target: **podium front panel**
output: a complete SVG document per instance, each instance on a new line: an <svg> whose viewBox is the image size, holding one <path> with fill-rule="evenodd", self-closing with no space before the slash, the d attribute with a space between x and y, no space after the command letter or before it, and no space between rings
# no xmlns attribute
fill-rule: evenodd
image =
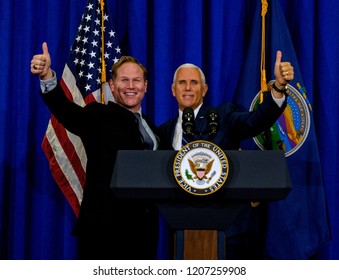
<svg viewBox="0 0 339 280"><path fill-rule="evenodd" d="M173 174L173 161L177 151L152 151L127 150L123 151L118 151L114 172L112 177L111 186L112 194L118 198L127 199L148 199L163 202L168 201L202 203L217 201L248 201L279 200L285 198L291 188L285 156L283 151L225 151L229 164L229 173L225 184L221 189L207 196L196 196L188 193L178 186Z"/></svg>

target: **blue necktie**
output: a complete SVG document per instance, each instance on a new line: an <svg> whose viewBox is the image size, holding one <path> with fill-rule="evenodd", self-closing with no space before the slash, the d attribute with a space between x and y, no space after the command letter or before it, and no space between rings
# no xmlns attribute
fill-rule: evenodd
<svg viewBox="0 0 339 280"><path fill-rule="evenodd" d="M142 141L144 145L145 150L153 150L154 144L153 140L152 139L144 127L142 123L141 117L139 113L134 113L136 117L136 121L138 125L139 129L140 132L142 137Z"/></svg>

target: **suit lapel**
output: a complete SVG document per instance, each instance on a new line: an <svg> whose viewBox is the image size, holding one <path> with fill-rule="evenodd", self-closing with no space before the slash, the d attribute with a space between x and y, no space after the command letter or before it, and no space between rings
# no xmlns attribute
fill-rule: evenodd
<svg viewBox="0 0 339 280"><path fill-rule="evenodd" d="M207 113L207 107L203 105L202 106L199 111L195 119L195 127L198 134L200 134L198 138L200 138L201 139L203 135L204 135L207 128L207 121L206 117Z"/></svg>
<svg viewBox="0 0 339 280"><path fill-rule="evenodd" d="M171 143L173 142L174 135L176 126L178 119L179 115L176 115L178 116L174 119L172 119L168 127L169 129L166 134L166 135L170 135Z"/></svg>

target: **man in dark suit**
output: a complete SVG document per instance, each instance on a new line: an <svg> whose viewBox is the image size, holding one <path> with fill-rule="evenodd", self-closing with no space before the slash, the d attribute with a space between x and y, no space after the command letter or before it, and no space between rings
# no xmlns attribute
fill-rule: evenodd
<svg viewBox="0 0 339 280"><path fill-rule="evenodd" d="M114 198L110 193L109 187L118 149L119 150L129 150L158 149L161 144L158 132L153 124L145 118L141 111L141 104L147 88L147 71L135 58L126 56L121 58L112 68L112 79L109 84L116 103L109 101L107 105L94 102L82 107L68 100L56 78L56 73L50 68L51 61L46 42L42 45L43 53L33 56L31 63L31 72L40 77L41 88L42 92L41 96L53 114L66 129L80 137L84 145L87 157L86 180L80 212L74 232L79 241L79 258L84 259L155 259L157 251L157 208L150 203L131 203ZM146 148L136 120L135 113L139 113L145 128L152 140L150 146Z"/></svg>
<svg viewBox="0 0 339 280"><path fill-rule="evenodd" d="M285 91L287 83L294 78L293 66L288 62L281 62L282 52L277 51L274 73L276 78L271 91L266 93L264 100L254 112L245 112L240 110L233 104L224 104L215 108L208 107L203 101L208 89L204 74L198 66L191 64L183 64L175 71L172 87L172 93L178 102L179 112L177 117L166 122L160 128L161 132L172 147L176 150L180 150L183 144L196 140L207 140L214 143L224 150L238 150L240 147L240 142L247 138L253 137L270 128L282 113L286 106L286 102ZM252 210L249 205L245 205L242 217L238 218L239 223L232 225L227 234L229 236L246 232L251 226L246 223L253 219ZM194 111L194 124L195 130L190 135L183 133L182 126L182 119L184 108L192 108ZM217 115L218 123L218 127L216 133L210 133L209 122L208 118L211 112ZM246 254L242 256L238 255L230 256L230 258L256 258L256 256Z"/></svg>

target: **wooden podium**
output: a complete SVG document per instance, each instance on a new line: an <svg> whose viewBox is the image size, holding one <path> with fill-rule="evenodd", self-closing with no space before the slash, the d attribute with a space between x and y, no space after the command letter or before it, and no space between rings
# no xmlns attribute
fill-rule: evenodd
<svg viewBox="0 0 339 280"><path fill-rule="evenodd" d="M111 182L111 191L114 196L121 199L154 201L170 227L175 230L174 247L175 245L175 259L222 259L224 254L223 233L237 218L242 208L244 203L279 200L284 199L290 190L291 186L284 151L225 151L229 164L229 174L224 186L213 194L206 196L196 196L188 193L178 186L173 174L173 161L177 151L132 151L118 151L116 163Z"/></svg>

